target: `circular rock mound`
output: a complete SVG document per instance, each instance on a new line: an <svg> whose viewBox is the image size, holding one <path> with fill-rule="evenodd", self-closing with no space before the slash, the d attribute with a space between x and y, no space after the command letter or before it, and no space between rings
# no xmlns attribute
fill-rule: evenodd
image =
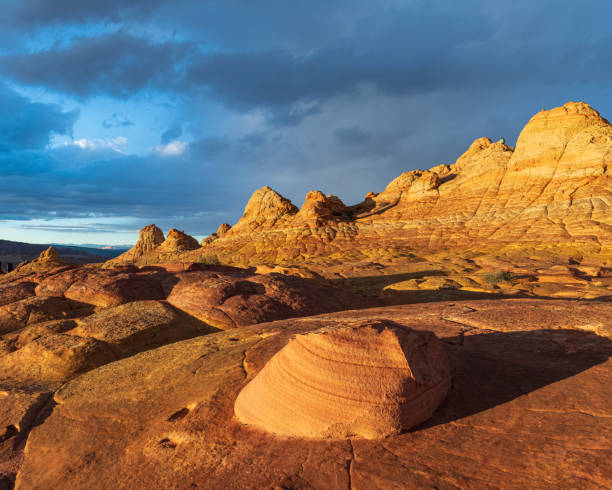
<svg viewBox="0 0 612 490"><path fill-rule="evenodd" d="M342 438L359 436L370 439L381 438L404 431L428 419L447 395L450 385L450 364L442 343L430 332L413 330L390 321L372 321L355 325L327 328L294 337L264 367L238 395L234 408L237 418L243 423L256 426L279 435L313 438Z"/></svg>

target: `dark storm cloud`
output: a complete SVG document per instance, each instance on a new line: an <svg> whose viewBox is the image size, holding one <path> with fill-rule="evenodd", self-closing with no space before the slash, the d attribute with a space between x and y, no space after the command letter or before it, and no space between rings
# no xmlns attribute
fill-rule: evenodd
<svg viewBox="0 0 612 490"><path fill-rule="evenodd" d="M53 133L69 135L78 114L50 104L37 104L0 87L0 105L11 116L0 121L0 176L5 187L0 195L0 208L6 216L43 217L51 208L59 216L80 216L92 212L107 216L124 215L176 225L193 232L213 231L220 221L236 221L251 192L268 184L300 204L306 191L318 187L356 203L368 190L379 190L402 171L453 162L477 136L504 137L511 143L532 114L573 99L586 99L607 116L611 116L612 38L609 26L612 9L610 2L503 1L301 1L166 1L0 0L3 32L13 32L10 49L0 50L0 76L24 86L40 87L48 94L74 97L80 104L104 94L133 104L164 103L170 107L167 120L154 120L149 153L125 156L109 148L47 147ZM102 113L94 119L96 126L138 132L148 119L135 111L136 128L121 114ZM165 146L178 139L189 148L180 154L153 150L158 142Z"/></svg>
<svg viewBox="0 0 612 490"><path fill-rule="evenodd" d="M113 0L96 1L88 0L3 0L0 4L3 8L3 17L13 24L21 24L25 26L47 26L51 24L70 23L79 23L91 21L111 21L116 22L126 18L149 15L161 2L161 0Z"/></svg>
<svg viewBox="0 0 612 490"><path fill-rule="evenodd" d="M55 104L45 104L32 102L7 87L0 82L0 105L3 115L0 119L0 152L4 153L14 149L25 150L41 149L47 145L52 134L71 135L73 125L78 117L78 110L64 112L60 106Z"/></svg>
<svg viewBox="0 0 612 490"><path fill-rule="evenodd" d="M105 152L69 145L43 151L15 154L16 161L37 158L45 162L55 162L42 169L34 168L30 163L28 170L20 173L7 172L0 160L0 179L3 183L3 191L0 195L0 209L5 216L22 216L28 218L48 218L48 211L53 210L53 218L75 218L91 216L129 216L145 220L154 218L160 222L171 223L173 218L181 217L180 222L198 223L189 230L196 234L203 229L216 228L221 221L231 219L242 205L239 198L241 192L230 183L207 178L210 168L194 166L191 161L181 157L166 157L154 154L143 156L122 155L109 149ZM228 197L228 209L216 209L220 192ZM77 165L65 166L64 162L81 162Z"/></svg>
<svg viewBox="0 0 612 490"><path fill-rule="evenodd" d="M0 70L20 83L44 87L49 89L82 97L101 95L109 95L117 97L126 97L146 88L160 89L173 86L175 73L175 66L185 55L188 49L185 44L168 42L157 43L120 31L97 37L83 37L74 39L70 45L65 47L56 45L49 49L37 52L3 56L0 60Z"/></svg>
<svg viewBox="0 0 612 490"><path fill-rule="evenodd" d="M113 113L111 117L107 119L103 120L102 125L103 128L107 129L125 127L133 126L135 124L125 117L117 113Z"/></svg>
<svg viewBox="0 0 612 490"><path fill-rule="evenodd" d="M179 124L174 124L162 133L161 139L161 143L165 145L178 138L183 134L182 126Z"/></svg>
<svg viewBox="0 0 612 490"><path fill-rule="evenodd" d="M367 143L370 138L367 132L361 128L355 126L351 127L338 128L334 132L334 136L342 143L346 145L362 145Z"/></svg>
<svg viewBox="0 0 612 490"><path fill-rule="evenodd" d="M24 224L20 226L23 229L30 230L43 231L64 232L68 233L72 232L85 233L118 233L126 230L117 223L101 226L97 224L87 224L75 226L49 225L32 225ZM130 231L139 231L136 229L130 228Z"/></svg>
<svg viewBox="0 0 612 490"><path fill-rule="evenodd" d="M168 12L171 18L189 25L188 17L200 19L211 29L210 39L217 43L225 38L221 32L261 32L276 7L273 24L284 19L288 24L303 27L302 44L310 44L310 49L295 46L272 48L248 35L241 44L212 45L198 51L196 41L156 43L123 31L96 37L75 38L69 46L55 46L43 51L5 56L0 62L0 70L21 83L41 86L82 97L104 94L125 97L147 88L179 94L186 97L196 92L204 92L238 110L266 109L272 125L294 125L320 110L319 105L329 98L356 90L362 84L372 84L380 93L395 94L431 93L436 90L453 89L475 90L496 85L501 90L518 83L563 84L569 70L574 78L584 79L590 71L609 72L608 32L595 30L586 37L578 35L564 23L574 16L597 20L576 7L556 8L559 20L542 23L542 9L517 2L516 13L521 19L503 19L510 26L501 24L476 2L457 5L435 2L430 5L421 2L391 3L385 8L364 8L362 1L355 4L354 10L368 16L353 20L347 36L333 37L334 25L322 20L326 11L323 3L317 2L308 9L306 3L298 2L302 10L311 12L301 20L281 2L264 2L263 10L247 3L183 2L185 14ZM103 2L85 2L98 6L81 9L103 19L103 12L115 10L101 6ZM330 6L331 17L341 23L338 7ZM320 32L326 43L318 41L315 34ZM303 28L310 21L313 32ZM539 49L534 49L533 39L538 42Z"/></svg>

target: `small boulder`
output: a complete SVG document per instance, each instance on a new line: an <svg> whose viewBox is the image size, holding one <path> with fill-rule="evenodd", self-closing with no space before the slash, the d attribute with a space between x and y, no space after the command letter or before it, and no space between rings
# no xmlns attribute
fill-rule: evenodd
<svg viewBox="0 0 612 490"><path fill-rule="evenodd" d="M296 336L276 354L240 393L235 402L234 411L240 421L282 436L317 438L342 438L359 436L370 439L381 438L407 430L431 417L449 391L451 378L449 359L441 342L430 332L416 330L386 321L368 321L355 325L326 328L306 334Z"/></svg>

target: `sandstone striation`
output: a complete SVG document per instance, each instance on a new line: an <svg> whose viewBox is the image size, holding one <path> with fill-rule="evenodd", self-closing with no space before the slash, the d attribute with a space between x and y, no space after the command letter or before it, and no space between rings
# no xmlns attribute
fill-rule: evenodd
<svg viewBox="0 0 612 490"><path fill-rule="evenodd" d="M236 234L242 232L251 232L260 228L264 229L275 226L280 221L298 213L298 209L291 202L269 187L265 186L254 193L246 205L242 218L230 230L231 234Z"/></svg>
<svg viewBox="0 0 612 490"><path fill-rule="evenodd" d="M325 329L293 338L239 394L234 409L239 420L279 435L315 438L341 438L359 436L369 439L383 438L406 430L428 419L445 397L450 387L450 366L445 350L432 333L408 329L387 321L370 321L357 325Z"/></svg>
<svg viewBox="0 0 612 490"><path fill-rule="evenodd" d="M159 228L152 224L145 227L140 231L138 242L131 249L106 263L106 267L112 267L117 265L133 263L148 264L172 261L177 258L179 254L200 248L200 246L194 238L182 231L174 229L170 229L165 239L163 233Z"/></svg>
<svg viewBox="0 0 612 490"><path fill-rule="evenodd" d="M20 386L24 383L58 383L77 373L110 361L191 337L265 321L368 306L379 302L341 289L306 279L275 274L256 274L248 270L224 266L210 266L198 263L181 265L102 268L94 266L66 266L36 273L28 272L21 276L16 272L5 276L0 288L0 383L9 382Z"/></svg>
<svg viewBox="0 0 612 490"><path fill-rule="evenodd" d="M228 329L266 321L320 313L335 310L360 308L365 306L372 301L330 286L292 276L285 276L278 274L254 274L236 271L225 275L210 271L194 271L183 273L178 273L164 285L168 291L167 302L218 329Z"/></svg>
<svg viewBox="0 0 612 490"><path fill-rule="evenodd" d="M125 252L111 261L119 263L123 262L136 260L141 257L151 252L164 242L164 236L162 231L156 225L152 224L141 229L137 243L129 250Z"/></svg>
<svg viewBox="0 0 612 490"><path fill-rule="evenodd" d="M159 246L157 250L162 253L167 252L182 252L192 250L199 248L197 240L183 232L175 229L170 229L164 242Z"/></svg>
<svg viewBox="0 0 612 490"><path fill-rule="evenodd" d="M397 487L440 488L609 488L612 484L612 412L609 401L612 394L612 342L589 331L589 325L610 323L610 302L581 303L571 300L504 299L496 301L435 302L344 312L256 325L181 341L112 363L74 378L53 394L55 405L51 414L30 433L16 488L114 488L118 486L164 488L393 488ZM448 353L453 375L453 388L430 420L406 432L372 440L360 438L321 440L279 436L238 422L234 414L235 399L247 382L254 379L295 336L359 322L373 322L382 317L402 325L417 325L436 334Z"/></svg>
<svg viewBox="0 0 612 490"><path fill-rule="evenodd" d="M230 225L227 223L222 223L219 227L216 233L217 236L222 236L226 233L231 229L231 225Z"/></svg>
<svg viewBox="0 0 612 490"><path fill-rule="evenodd" d="M375 257L379 260L397 258L404 250L455 251L483 251L504 247L528 254L544 254L551 250L559 256L596 256L612 262L612 215L610 211L612 190L612 126L592 108L584 103L569 102L563 106L536 114L523 129L514 148L506 145L503 139L494 142L487 138L476 139L455 163L438 165L428 170L414 170L404 173L390 183L383 192L368 194L363 202L347 207L337 198L315 191L308 193L304 206L299 210L288 200L268 187L256 191L248 202L243 217L223 237L203 243L205 252L217 255L223 263L296 265L300 263Z"/></svg>

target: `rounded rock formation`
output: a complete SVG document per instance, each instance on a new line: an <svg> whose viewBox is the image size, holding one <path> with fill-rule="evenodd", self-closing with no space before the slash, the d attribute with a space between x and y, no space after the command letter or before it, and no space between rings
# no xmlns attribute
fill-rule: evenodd
<svg viewBox="0 0 612 490"><path fill-rule="evenodd" d="M433 333L415 330L385 320L364 322L347 326L327 328L303 335L297 335L273 357L237 397L234 408L235 414L241 422L258 427L279 435L312 438L342 438L356 436L372 439L381 438L404 431L428 419L447 395L450 385L450 364L443 346Z"/></svg>
<svg viewBox="0 0 612 490"><path fill-rule="evenodd" d="M200 246L196 239L182 231L177 230L173 228L169 230L165 240L157 249L161 252L180 252L194 250L200 247Z"/></svg>
<svg viewBox="0 0 612 490"><path fill-rule="evenodd" d="M45 261L49 262L54 261L59 261L60 257L57 251L53 246L49 246L46 250L41 253L38 259L38 260L42 262Z"/></svg>
<svg viewBox="0 0 612 490"><path fill-rule="evenodd" d="M222 223L219 227L216 233L216 235L220 237L221 236L228 232L231 228L231 224L230 226L228 223Z"/></svg>

